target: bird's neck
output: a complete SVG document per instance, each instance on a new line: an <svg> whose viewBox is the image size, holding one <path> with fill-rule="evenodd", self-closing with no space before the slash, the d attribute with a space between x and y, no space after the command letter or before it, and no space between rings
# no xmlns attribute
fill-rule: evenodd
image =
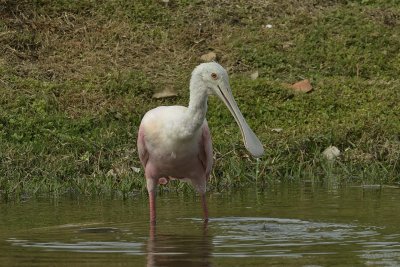
<svg viewBox="0 0 400 267"><path fill-rule="evenodd" d="M188 108L185 115L185 127L188 135L193 135L203 124L206 116L207 108L207 98L208 100L207 90L204 84L200 79L201 78L192 77L190 84L190 99Z"/></svg>

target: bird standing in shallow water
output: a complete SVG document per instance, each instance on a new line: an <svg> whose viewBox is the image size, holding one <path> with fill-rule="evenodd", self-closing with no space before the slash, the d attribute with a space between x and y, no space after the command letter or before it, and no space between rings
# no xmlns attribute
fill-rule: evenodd
<svg viewBox="0 0 400 267"><path fill-rule="evenodd" d="M216 62L202 63L193 70L190 82L190 99L188 107L178 106L161 106L147 112L143 118L139 127L137 143L140 161L144 167L150 206L150 221L154 223L156 219L156 207L155 202L157 185L167 183L170 177L189 180L201 197L204 219L208 221L208 212L205 195L206 191L206 185L213 163L212 143L209 129L206 121L207 103L208 95L215 94L225 103L237 122L241 131L246 149L255 157L261 157L264 152L261 142L247 124L236 103L231 92L228 75L225 69Z"/></svg>

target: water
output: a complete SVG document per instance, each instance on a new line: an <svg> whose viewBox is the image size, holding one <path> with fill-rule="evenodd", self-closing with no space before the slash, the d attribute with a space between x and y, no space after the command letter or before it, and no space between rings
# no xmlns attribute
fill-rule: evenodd
<svg viewBox="0 0 400 267"><path fill-rule="evenodd" d="M207 225L200 219L201 211L199 199L195 196L185 196L169 193L158 197L158 223L156 228L149 228L147 198L141 194L130 200L74 198L27 200L19 203L0 203L0 266L209 266L362 266L400 266L400 189L391 187L351 187L330 189L313 186L279 186L264 191L250 190L243 192L231 192L209 195L210 220Z"/></svg>

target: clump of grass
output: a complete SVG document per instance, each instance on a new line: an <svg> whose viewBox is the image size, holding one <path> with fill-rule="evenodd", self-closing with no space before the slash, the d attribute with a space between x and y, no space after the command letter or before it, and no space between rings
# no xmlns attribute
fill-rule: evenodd
<svg viewBox="0 0 400 267"><path fill-rule="evenodd" d="M400 5L395 1L246 1L171 1L167 5L161 1L22 1L0 0L0 195L8 197L28 193L52 192L56 194L75 192L86 194L100 194L118 191L125 195L144 188L143 173L137 173L136 133L141 118L146 111L156 106L176 104L186 105L188 100L188 79L201 54L211 51L217 52L219 62L229 69L234 94L247 120L265 145L266 155L258 161L247 156L241 142L240 134L228 111L216 99L210 99L208 118L215 149L215 165L210 182L211 190L221 190L255 184L261 187L280 181L329 181L365 183L399 183L400 121L399 88L398 70L400 66L398 39L400 32ZM311 79L314 89L310 94L295 94L282 84L294 82L305 78ZM343 154L333 162L326 161L320 154L329 145L336 145ZM152 93L165 88L177 91L179 98L156 100L151 98ZM191 190L181 184L172 183L166 190ZM248 75L256 69L260 77L254 81Z"/></svg>

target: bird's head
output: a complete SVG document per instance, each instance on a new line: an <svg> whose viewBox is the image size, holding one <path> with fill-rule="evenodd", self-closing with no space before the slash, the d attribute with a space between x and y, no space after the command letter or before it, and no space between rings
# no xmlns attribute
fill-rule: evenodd
<svg viewBox="0 0 400 267"><path fill-rule="evenodd" d="M230 91L229 79L228 75L226 71L222 66L215 62L209 62L207 63L203 63L196 67L193 72L192 76L198 76L204 84L207 90L209 95L219 95L219 91L220 91L218 87L223 88L228 88Z"/></svg>
<svg viewBox="0 0 400 267"><path fill-rule="evenodd" d="M234 98L230 87L228 74L222 66L215 62L211 62L207 63L203 63L196 67L191 76L199 79L198 82L202 82L205 86L200 87L205 89L209 94L213 94L218 96L224 103L230 111L240 128L246 149L255 157L261 157L264 152L263 146L257 137L248 125L238 107Z"/></svg>

